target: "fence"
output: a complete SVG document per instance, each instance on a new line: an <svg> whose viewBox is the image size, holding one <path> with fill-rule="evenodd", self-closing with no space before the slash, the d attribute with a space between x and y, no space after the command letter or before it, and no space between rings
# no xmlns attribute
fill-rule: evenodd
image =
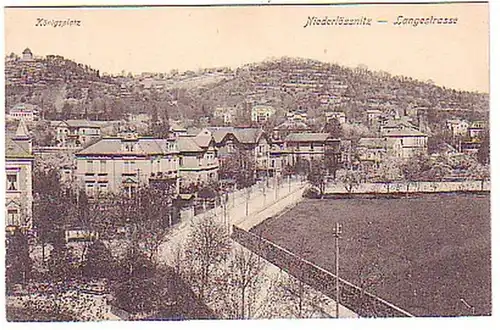
<svg viewBox="0 0 500 330"><path fill-rule="evenodd" d="M301 281L309 285L332 299L336 300L335 284L336 276L333 274L297 256L291 252L269 241L254 234L237 227L233 226L232 238L237 242ZM340 304L350 309L356 313L361 317L412 317L413 315L389 303L342 279L339 279L340 285Z"/></svg>
<svg viewBox="0 0 500 330"><path fill-rule="evenodd" d="M481 192L490 190L490 181L463 181L461 182L417 182L405 183L401 182L381 183L363 183L353 189L352 193L423 193L446 192ZM326 194L347 193L347 191L343 184L337 183L336 184L328 185L325 191Z"/></svg>

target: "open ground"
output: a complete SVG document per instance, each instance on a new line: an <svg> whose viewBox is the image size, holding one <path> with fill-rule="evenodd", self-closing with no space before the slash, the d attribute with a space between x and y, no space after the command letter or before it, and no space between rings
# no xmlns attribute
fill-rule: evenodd
<svg viewBox="0 0 500 330"><path fill-rule="evenodd" d="M335 221L343 224L343 233L340 242L340 276L349 281L417 316L491 315L491 250L490 227L490 195L434 194L423 196L397 199L377 198L306 200L277 218L271 218L251 230L328 270L334 271L334 237L332 232Z"/></svg>

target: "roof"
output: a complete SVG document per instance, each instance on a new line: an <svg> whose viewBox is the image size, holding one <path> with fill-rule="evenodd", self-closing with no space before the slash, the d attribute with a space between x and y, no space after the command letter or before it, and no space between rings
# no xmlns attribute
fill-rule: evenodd
<svg viewBox="0 0 500 330"><path fill-rule="evenodd" d="M141 138L135 140L135 151L124 151L122 147L124 140L119 138L103 138L76 153L76 155L105 155L128 154L152 155L157 154L164 154L169 153L167 146L167 139Z"/></svg>
<svg viewBox="0 0 500 330"><path fill-rule="evenodd" d="M26 112L35 112L35 107L33 104L23 103L19 103L12 107L10 111L11 113L13 112L17 112L21 111Z"/></svg>
<svg viewBox="0 0 500 330"><path fill-rule="evenodd" d="M29 138L29 132L24 121L24 120L21 119L18 126L15 134L16 138L30 139Z"/></svg>
<svg viewBox="0 0 500 330"><path fill-rule="evenodd" d="M219 143L225 138L227 134L233 134L240 143L248 144L253 143L257 143L261 136L265 132L260 128L244 128L222 127L208 127L207 129L211 132L216 142Z"/></svg>
<svg viewBox="0 0 500 330"><path fill-rule="evenodd" d="M323 142L327 140L330 136L330 134L328 133L294 133L289 135L285 138L286 143L287 142L316 142L320 141Z"/></svg>
<svg viewBox="0 0 500 330"><path fill-rule="evenodd" d="M202 152L203 150L196 142L194 137L184 136L179 136L177 140L178 146L178 148L180 152Z"/></svg>
<svg viewBox="0 0 500 330"><path fill-rule="evenodd" d="M31 158L34 156L30 153L29 140L18 141L10 135L6 135L5 146L5 154L6 158Z"/></svg>
<svg viewBox="0 0 500 330"><path fill-rule="evenodd" d="M385 148L387 145L387 140L386 140L383 138L361 138L358 142L358 147L373 148Z"/></svg>
<svg viewBox="0 0 500 330"><path fill-rule="evenodd" d="M286 121L281 124L275 127L274 126L274 130L278 130L297 129L309 129L308 125L303 122L290 121Z"/></svg>
<svg viewBox="0 0 500 330"><path fill-rule="evenodd" d="M170 129L173 131L178 131L187 132L187 129L183 127L177 123L175 122L171 122L170 125Z"/></svg>
<svg viewBox="0 0 500 330"><path fill-rule="evenodd" d="M23 52L23 54L32 54L31 50L28 48L26 48Z"/></svg>
<svg viewBox="0 0 500 330"><path fill-rule="evenodd" d="M424 137L428 135L419 131L409 128L401 128L403 129L398 129L384 133L383 134L382 136L387 137L397 137L402 136L400 137L411 136L420 136Z"/></svg>
<svg viewBox="0 0 500 330"><path fill-rule="evenodd" d="M212 135L210 134L198 134L194 139L197 145L201 147L205 147L205 148L209 146L211 141L212 141Z"/></svg>
<svg viewBox="0 0 500 330"><path fill-rule="evenodd" d="M102 121L90 121L86 119L68 119L70 120L56 121L51 121L51 125L55 126L59 126L60 124L65 123L70 127L74 127L76 128L80 127L89 128L99 128L104 125ZM118 121L113 122L118 124ZM114 123L109 123L112 124Z"/></svg>

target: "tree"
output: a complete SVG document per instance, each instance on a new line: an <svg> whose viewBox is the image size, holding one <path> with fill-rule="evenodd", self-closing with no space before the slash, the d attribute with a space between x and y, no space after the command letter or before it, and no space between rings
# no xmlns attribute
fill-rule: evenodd
<svg viewBox="0 0 500 330"><path fill-rule="evenodd" d="M74 249L72 247L68 247L64 242L58 242L54 244L54 245L47 262L48 271L51 281L58 282L68 282L78 277L79 273L79 259L76 257Z"/></svg>
<svg viewBox="0 0 500 330"><path fill-rule="evenodd" d="M168 240L167 234L170 232L173 222L175 214L169 187L144 186L139 188L131 201L135 207L131 213L129 219L129 224L133 231L133 244L136 244L140 247L147 253L150 260L153 261L158 252L159 247Z"/></svg>
<svg viewBox="0 0 500 330"><path fill-rule="evenodd" d="M226 260L230 252L231 244L226 229L223 224L217 222L216 216L208 216L192 223L185 247L185 254L190 270L189 276L195 288L199 298L205 301L207 297L207 290L212 280L215 273L216 267Z"/></svg>
<svg viewBox="0 0 500 330"><path fill-rule="evenodd" d="M115 278L116 272L116 261L108 247L100 240L97 240L89 247L87 251L85 260L82 266L82 271L84 276L91 279L97 279L104 278L111 279Z"/></svg>
<svg viewBox="0 0 500 330"><path fill-rule="evenodd" d="M378 175L379 179L383 182L386 187L388 194L390 191L391 184L401 179L402 177L400 167L400 163L399 159L390 157L392 158L386 158L380 165L378 171Z"/></svg>
<svg viewBox="0 0 500 330"><path fill-rule="evenodd" d="M311 166L311 170L308 175L307 178L310 183L319 190L319 194L321 199L323 198L325 192L327 171L324 161L317 161L317 160L312 162Z"/></svg>
<svg viewBox="0 0 500 330"><path fill-rule="evenodd" d="M69 201L68 197L61 188L59 171L56 167L44 168L35 168L33 175L33 188L34 196L33 221L37 236L42 246L42 260L45 261L45 248L48 243L59 240L65 227Z"/></svg>
<svg viewBox="0 0 500 330"><path fill-rule="evenodd" d="M356 170L346 169L339 177L340 183L341 181L344 186L344 187L349 194L354 192L354 191L361 183L362 177L360 171Z"/></svg>
<svg viewBox="0 0 500 330"><path fill-rule="evenodd" d="M428 170L429 163L428 159L423 155L418 155L405 161L401 166L401 173L403 178L406 183L406 191L408 196L411 185L421 179L423 171Z"/></svg>
<svg viewBox="0 0 500 330"><path fill-rule="evenodd" d="M123 309L131 313L149 313L158 310L161 300L159 293L160 288L156 285L155 280L156 267L149 259L146 255L137 249L130 249L120 262L119 269L121 274L120 279L113 287L114 304Z"/></svg>
<svg viewBox="0 0 500 330"><path fill-rule="evenodd" d="M228 264L227 268L224 274L227 281L225 287L229 290L226 290L226 294L223 300L226 304L224 310L225 314L230 318L245 319L251 318L254 314L258 301L257 296L261 288L260 281L265 264L259 256L250 251L240 247L233 252Z"/></svg>
<svg viewBox="0 0 500 330"><path fill-rule="evenodd" d="M480 163L477 163L470 168L469 167L468 173L468 177L474 180L479 180L481 183L481 191L484 190L484 183L489 180L490 176L490 171L489 166L486 166Z"/></svg>
<svg viewBox="0 0 500 330"><path fill-rule="evenodd" d="M341 138L343 135L342 125L340 123L337 118L333 118L327 122L323 128L323 132L328 133L329 133L332 138Z"/></svg>
<svg viewBox="0 0 500 330"><path fill-rule="evenodd" d="M14 285L20 283L26 283L26 280L29 279L32 271L33 261L30 256L29 251L28 238L22 231L16 230L12 235L6 237L5 271L7 292L11 291Z"/></svg>
<svg viewBox="0 0 500 330"><path fill-rule="evenodd" d="M310 318L316 313L319 306L324 303L324 299L321 293L316 291L308 285L303 282L308 275L303 262L299 262L297 265L298 271L296 277L286 273L283 278L281 278L277 285L278 296L280 301L285 302L285 315L281 315L282 317L305 318ZM302 259L306 251L306 242L302 237L298 243L296 255Z"/></svg>
<svg viewBox="0 0 500 330"><path fill-rule="evenodd" d="M490 138L488 133L486 133L483 138L481 142L480 147L477 154L478 160L481 164L485 165L489 164L490 160Z"/></svg>

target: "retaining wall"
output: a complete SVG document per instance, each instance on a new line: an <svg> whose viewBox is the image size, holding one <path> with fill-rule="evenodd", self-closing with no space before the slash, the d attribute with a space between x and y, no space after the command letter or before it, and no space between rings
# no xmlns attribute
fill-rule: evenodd
<svg viewBox="0 0 500 330"><path fill-rule="evenodd" d="M237 227L233 225L232 238L237 242L303 282L309 285L332 299L336 300L336 276L330 272L317 266L312 263L297 256L291 252L269 241L254 234ZM412 317L413 315L382 299L377 297L350 283L340 278L340 303L353 311L362 317Z"/></svg>

